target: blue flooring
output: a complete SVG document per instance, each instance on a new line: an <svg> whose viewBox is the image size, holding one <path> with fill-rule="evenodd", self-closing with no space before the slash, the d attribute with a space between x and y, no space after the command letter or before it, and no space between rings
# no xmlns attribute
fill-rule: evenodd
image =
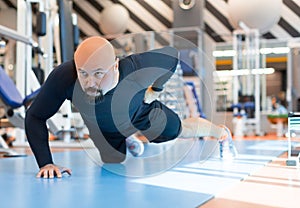
<svg viewBox="0 0 300 208"><path fill-rule="evenodd" d="M184 151L188 150L187 154L179 153L180 157L176 156L175 152L180 150L180 148L171 149L167 155L159 154L148 155L138 159L129 157L128 161L121 165L109 166L100 166L94 163L92 158L84 151L57 153L53 154L55 163L72 169L72 176L63 175L62 179L40 179L34 178L38 170L34 157L30 156L23 158L8 158L0 160L0 207L22 208L49 207L89 207L128 207L132 208L139 207L145 208L150 207L196 207L204 203L229 187L237 183L248 175L262 167L268 162L287 150L287 143L283 141L235 141L240 156L233 161L223 161L218 160L217 142L197 140L192 145L185 145ZM177 159L172 161L172 157ZM150 158L156 159L146 160Z"/></svg>

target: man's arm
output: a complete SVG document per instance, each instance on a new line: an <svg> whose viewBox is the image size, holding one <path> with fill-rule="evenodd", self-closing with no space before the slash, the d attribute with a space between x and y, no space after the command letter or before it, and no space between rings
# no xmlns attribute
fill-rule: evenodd
<svg viewBox="0 0 300 208"><path fill-rule="evenodd" d="M68 65L63 65L53 70L44 84L41 89L38 95L26 113L25 122L25 128L26 134L28 141L37 161L39 168L43 167L48 164L53 164L51 153L48 140L48 131L46 121L56 113L66 98L66 89L65 89L70 82L68 77L62 75L63 66L68 67Z"/></svg>
<svg viewBox="0 0 300 208"><path fill-rule="evenodd" d="M152 90L157 91L162 91L163 89L164 84L168 81L175 71L177 67L179 55L178 50L172 47L164 47L164 48L152 50L147 53L149 53L148 57L145 57L145 61L143 63L144 67L147 67L148 64L151 68L153 64L153 62L155 67L159 68L164 69L166 70L164 74L163 74L157 79L153 82L152 86Z"/></svg>
<svg viewBox="0 0 300 208"><path fill-rule="evenodd" d="M167 72L156 80L152 85L152 89L155 91L162 91L163 89L164 84L168 81L175 71L177 67L179 58L179 54L177 50L175 48L171 47L165 47L160 50L156 50L163 55L162 56L161 59L158 60L158 65L160 65L160 64L168 70L170 71L168 72Z"/></svg>
<svg viewBox="0 0 300 208"><path fill-rule="evenodd" d="M142 73L138 73L137 81L138 81L145 80L142 76L147 76L148 81L152 82L146 91L144 101L146 103L150 103L157 98L160 93L164 88L164 84L168 81L175 71L177 67L179 59L178 60L179 53L175 48L171 47L162 47L164 48L152 50L144 53L139 54L138 56L134 57L135 61L134 62L138 70L143 70L143 69L147 70ZM147 71L149 73L144 73Z"/></svg>

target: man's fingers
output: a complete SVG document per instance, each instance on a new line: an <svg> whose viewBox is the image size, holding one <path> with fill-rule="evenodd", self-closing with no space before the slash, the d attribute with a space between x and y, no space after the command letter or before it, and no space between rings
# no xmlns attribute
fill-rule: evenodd
<svg viewBox="0 0 300 208"><path fill-rule="evenodd" d="M40 178L42 175L42 171L39 171L37 175L35 176L38 178Z"/></svg>
<svg viewBox="0 0 300 208"><path fill-rule="evenodd" d="M43 178L48 178L48 170L44 170L42 174L43 176Z"/></svg>
<svg viewBox="0 0 300 208"><path fill-rule="evenodd" d="M62 176L62 171L61 173L60 169L55 169L55 171L56 177L61 178Z"/></svg>
<svg viewBox="0 0 300 208"><path fill-rule="evenodd" d="M61 167L51 164L50 164L41 168L40 170L36 176L37 178L41 178L41 177L45 178L49 178L51 179L57 177L57 178L61 178L63 173L67 173L67 174L71 175L72 172L71 169L66 169L68 168Z"/></svg>
<svg viewBox="0 0 300 208"><path fill-rule="evenodd" d="M54 171L55 170L51 169L47 172L49 172L49 178L54 178Z"/></svg>
<svg viewBox="0 0 300 208"><path fill-rule="evenodd" d="M160 92L154 91L151 86L149 86L146 91L144 97L144 102L148 104L149 104L156 100L156 98L157 100L160 94Z"/></svg>

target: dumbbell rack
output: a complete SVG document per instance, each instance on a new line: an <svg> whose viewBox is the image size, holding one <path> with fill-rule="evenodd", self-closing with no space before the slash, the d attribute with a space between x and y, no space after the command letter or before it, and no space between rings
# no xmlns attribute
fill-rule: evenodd
<svg viewBox="0 0 300 208"><path fill-rule="evenodd" d="M184 95L184 83L182 71L179 65L178 65L176 70L172 77L168 80L169 81L165 84L164 89L160 95L158 100L160 101L176 113L177 113L180 118L183 119L187 117L188 112L186 112L187 106Z"/></svg>
<svg viewBox="0 0 300 208"><path fill-rule="evenodd" d="M300 149L298 150L293 150L294 146L295 147L292 143L292 138L296 136L298 132L299 134L300 132L300 113L292 112L291 111L288 115L288 157L286 161L286 165L289 166L297 166L299 165Z"/></svg>

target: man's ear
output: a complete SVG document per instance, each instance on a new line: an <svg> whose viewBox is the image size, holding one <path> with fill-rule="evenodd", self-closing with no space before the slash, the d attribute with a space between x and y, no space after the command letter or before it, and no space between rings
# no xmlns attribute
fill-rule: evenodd
<svg viewBox="0 0 300 208"><path fill-rule="evenodd" d="M118 70L119 66L119 58L116 58L116 62L114 70L116 70L114 71Z"/></svg>

